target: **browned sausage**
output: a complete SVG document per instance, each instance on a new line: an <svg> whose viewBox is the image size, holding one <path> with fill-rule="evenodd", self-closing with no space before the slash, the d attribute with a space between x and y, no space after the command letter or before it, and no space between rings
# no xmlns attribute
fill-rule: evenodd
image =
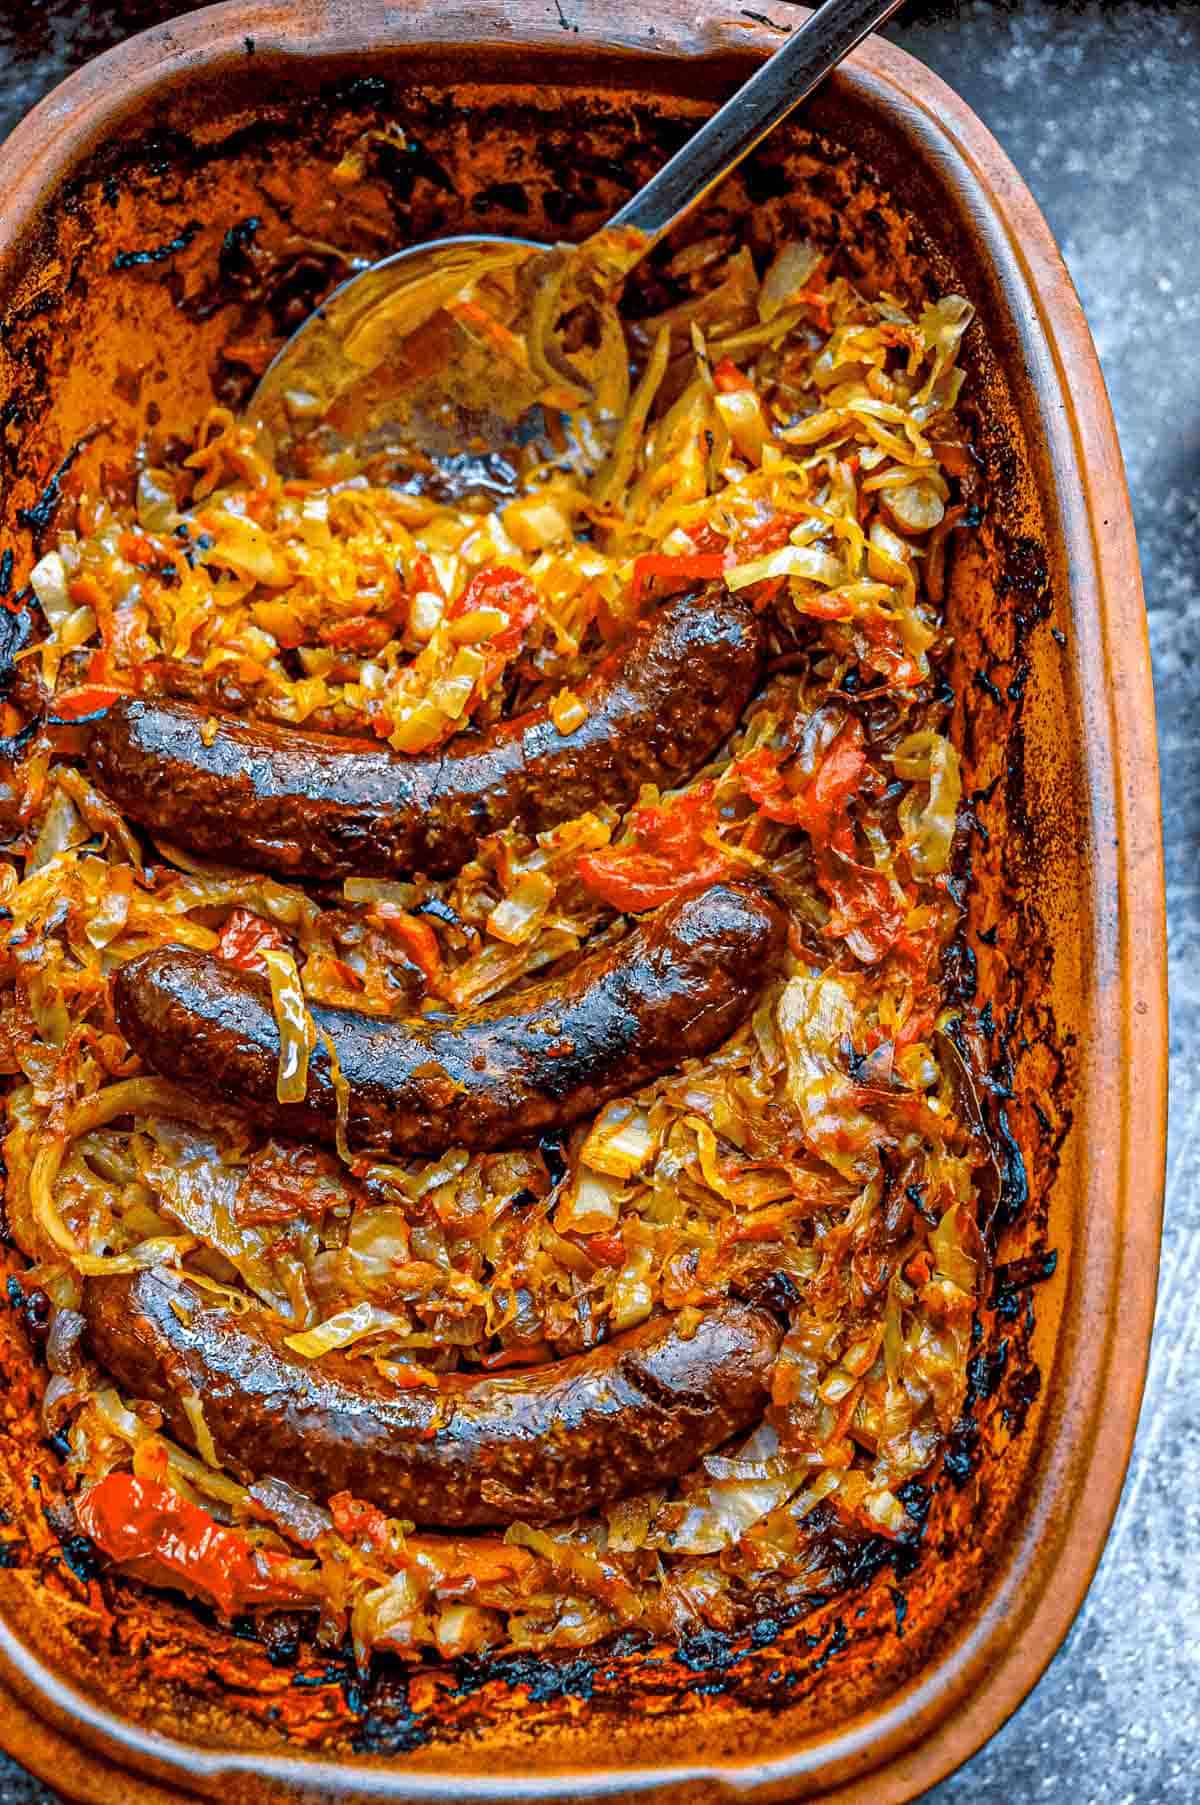
<svg viewBox="0 0 1200 1805"><path fill-rule="evenodd" d="M430 1386L403 1389L387 1383L370 1363L334 1352L311 1364L285 1347L284 1329L264 1312L232 1313L165 1268L87 1282L84 1305L95 1357L129 1393L160 1406L174 1435L195 1446L195 1427L182 1399L198 1400L219 1461L243 1478L276 1476L324 1500L344 1489L397 1517L448 1528L567 1517L680 1475L761 1414L782 1330L772 1315L747 1303L727 1302L704 1316L689 1336L674 1317L656 1318L586 1354L509 1376L441 1376Z"/></svg>
<svg viewBox="0 0 1200 1805"><path fill-rule="evenodd" d="M665 906L633 927L623 940L583 958L566 975L532 985L509 997L462 1015L432 1014L397 1022L319 1005L311 1010L317 1027L329 1035L350 1091L348 1134L355 1149L437 1155L451 1144L480 1149L503 1146L570 1123L725 1039L743 1019L784 947L782 913L747 882L728 882ZM252 1111L257 1122L298 1140L335 1140L337 1108L328 1052L320 1041L311 1058L306 1100L282 1105L275 1096L280 1038L266 980L203 953L171 946L139 956L118 970L113 988L118 1022L133 1048L157 1072Z"/></svg>
<svg viewBox="0 0 1200 1805"><path fill-rule="evenodd" d="M88 755L95 780L131 820L197 851L252 868L322 877L419 871L439 876L455 871L472 856L479 838L514 823L536 833L603 803L625 805L645 783L674 784L695 770L732 730L761 675L765 628L746 600L715 586L672 599L600 663L580 687L588 717L572 733L560 734L544 706L479 735L462 735L437 753L408 757L371 743L219 716L195 704L156 699L121 698L95 726Z"/></svg>

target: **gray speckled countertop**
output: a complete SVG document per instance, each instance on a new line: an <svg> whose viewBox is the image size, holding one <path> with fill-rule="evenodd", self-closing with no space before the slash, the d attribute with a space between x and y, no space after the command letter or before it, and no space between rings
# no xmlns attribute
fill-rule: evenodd
<svg viewBox="0 0 1200 1805"><path fill-rule="evenodd" d="M1137 515L1155 666L1164 790L1171 975L1171 1134L1159 1317L1138 1445L1116 1524L1093 1589L1062 1651L1030 1699L980 1754L926 1797L938 1805L1023 1805L1062 1794L1076 1805L1191 1805L1200 1800L1200 1310L1200 582L1200 363L1195 347L1200 308L1200 7L1126 3L1069 9L1041 0L1010 6L970 0L958 6L924 2L908 7L890 35L948 79L984 119L1021 169L1048 217L1085 304L1114 403ZM131 32L187 7L169 0L0 0L0 133L72 67ZM52 1805L53 1794L0 1757L0 1805Z"/></svg>
<svg viewBox="0 0 1200 1805"><path fill-rule="evenodd" d="M1069 11L1039 2L1010 10L971 2L953 16L921 17L895 33L900 42L940 72L975 108L1012 156L1047 215L1087 311L1115 409L1136 513L1154 659L1164 802L1171 1000L1170 1146L1158 1319L1137 1447L1112 1535L1091 1592L1064 1647L1031 1697L987 1748L929 1796L940 1805L1000 1800L1016 1805L1062 1794L1083 1805L1152 1805L1200 1800L1200 1386L1200 931L1200 358L1188 347L1200 306L1200 9L1128 4Z"/></svg>

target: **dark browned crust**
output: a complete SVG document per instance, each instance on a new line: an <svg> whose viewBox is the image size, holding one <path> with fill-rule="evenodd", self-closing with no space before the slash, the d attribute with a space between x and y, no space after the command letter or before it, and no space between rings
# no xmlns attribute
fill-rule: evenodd
<svg viewBox="0 0 1200 1805"><path fill-rule="evenodd" d="M1151 1311L1161 1002L1154 859L1124 821L1129 934L1114 985L1079 985L1112 912L1109 866L1090 857L1086 785L1138 758L1144 830L1158 792L1146 743L1152 718L1127 509L1092 352L1075 337L1073 303L1051 320L1063 354L1032 367L1021 354L1029 269L1042 282L1050 249L1042 221L978 124L959 110L948 147L945 96L932 77L866 46L808 105L809 130L778 128L754 154L746 185L691 221L687 240L736 230L766 257L799 231L833 254L835 272L920 304L955 289L985 303L963 349L993 501L979 534L960 533L952 617L960 747L972 810L971 959L989 1040L978 1086L998 1156L1019 1146L1038 1182L1002 1259L1031 1253L1044 1237L1046 1200L1100 1197L1101 1248L1090 1246L1096 1211L1058 1210L1054 1230L1074 1279L1024 1291L1011 1317L983 1308L981 1349L1007 1358L995 1395L978 1403L977 1480L931 1486L926 1556L877 1575L850 1532L824 1567L826 1604L790 1631L768 1587L755 1591L745 1623L689 1635L682 1650L652 1642L466 1657L430 1682L409 1662L379 1657L366 1681L347 1652L305 1644L294 1690L261 1643L236 1639L175 1597L105 1578L103 1624L78 1605L92 1573L61 1497L21 1311L0 1312L0 1378L6 1398L2 1561L25 1653L4 1719L4 1741L29 1765L131 1804L139 1789L186 1793L215 1748L271 1752L283 1791L312 1789L312 1754L325 1756L331 1795L363 1783L350 1749L398 1772L416 1762L469 1792L473 1775L519 1774L531 1797L552 1795L566 1764L617 1790L679 1761L737 1762L752 1780L776 1761L779 1788L842 1784L868 1804L892 1786L927 1787L989 1734L1063 1634L1107 1525L1131 1427ZM58 162L15 157L3 224L10 277L3 344L12 408L2 509L21 572L37 553L18 516L103 403L113 431L94 451L113 471L144 435L146 388L124 380L154 345L153 393L169 431L188 433L212 398L236 405L256 378L220 349L270 330L270 289L198 322L190 297L208 293L229 221L288 208L287 230L327 239L328 173L360 130L402 119L410 149L386 175L395 245L458 230L585 237L675 150L701 99L725 97L771 34L742 17L722 29L668 8L615 44L615 16L593 8L578 33L467 43L461 15L363 10L328 65L312 13L272 21L270 43L242 41L250 22L177 21L170 40L193 74L156 60L149 99L130 112L131 85L147 51L132 43L96 70L88 96L50 109ZM1112 1024L1132 1015L1129 975L1138 1005L1130 1144L1106 1166L1069 1123L1124 1059ZM52 1673L113 1708L107 1726L53 1741L38 1703ZM1108 1386L1104 1411L1054 1415L1066 1359L1047 1371L1025 1435L1012 1440L1010 1406L1037 1393L1037 1357L1068 1346L1079 1397ZM1046 697L1067 717L1101 672L1121 668L1120 694L1083 736L1044 732ZM1102 442L1087 471L1092 509L1054 503L1065 470L1090 405ZM206 227L184 258L112 278L114 252L169 243L197 216ZM1043 546L1054 570L1055 638L1021 578ZM382 241L358 207L338 211L337 242L371 260ZM965 1697L960 1640L982 1621L988 1686ZM1032 1500L1074 1523L1067 1545L1025 1534ZM1013 1615L984 1609L1002 1579L1033 1627L1013 1639ZM896 1699L915 1678L924 1688L919 1749ZM74 116L97 133L95 161L73 166ZM839 1767L848 1720L862 1727L853 1783ZM447 87L455 62L488 82ZM1033 246L1022 275L1007 254L1013 241ZM162 1757L144 1755L146 1731L166 1735ZM1079 574L1075 633L1066 571ZM1061 389L1069 368L1079 420ZM309 281L298 312L322 298Z"/></svg>
<svg viewBox="0 0 1200 1805"><path fill-rule="evenodd" d="M721 1043L742 1021L783 950L785 928L780 910L751 884L731 881L666 906L635 925L623 940L582 958L569 972L464 1015L434 1014L397 1022L319 1005L311 1011L318 1029L329 1035L350 1091L348 1135L355 1149L437 1156L450 1144L482 1149L512 1144L581 1119L605 1103ZM335 1141L337 1105L327 1048L320 1041L310 1061L307 1096L302 1103L281 1104L276 1097L279 1039L267 981L206 954L169 945L133 959L114 978L118 1022L133 1048L154 1070L233 1105L252 1108L256 1122L297 1140Z"/></svg>
<svg viewBox="0 0 1200 1805"><path fill-rule="evenodd" d="M345 739L220 715L195 704L158 698L121 698L95 726L88 759L94 779L128 816L150 830L222 861L288 874L327 878L420 871L436 876L454 872L474 854L479 838L513 824L537 833L603 803L625 805L645 783L672 784L691 774L733 729L762 672L766 630L749 603L716 584L669 600L599 664L580 687L589 715L573 733L560 734L544 707L500 724L484 735L463 735L438 752L409 758L371 741Z"/></svg>
<svg viewBox="0 0 1200 1805"><path fill-rule="evenodd" d="M88 1281L85 1304L93 1352L120 1385L161 1408L174 1435L195 1446L195 1431L181 1400L198 1397L219 1460L242 1478L278 1477L324 1500L345 1489L397 1517L428 1526L465 1527L562 1519L680 1475L761 1414L782 1330L774 1317L753 1305L730 1301L704 1315L689 1335L672 1316L655 1318L588 1353L510 1376L443 1376L433 1386L403 1389L387 1383L369 1362L336 1352L310 1363L284 1346L284 1328L262 1311L239 1314L209 1304L203 1293L163 1269Z"/></svg>

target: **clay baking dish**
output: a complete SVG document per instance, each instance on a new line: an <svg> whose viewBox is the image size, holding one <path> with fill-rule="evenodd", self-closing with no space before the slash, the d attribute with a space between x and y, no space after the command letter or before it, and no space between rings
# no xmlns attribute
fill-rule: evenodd
<svg viewBox="0 0 1200 1805"><path fill-rule="evenodd" d="M977 1748L1025 1696L1063 1638L1098 1560L1130 1450L1150 1335L1159 1233L1165 1109L1164 923L1153 705L1136 548L1112 417L1083 315L1043 219L1003 152L957 97L905 54L872 44L757 156L734 195L760 237L798 223L833 247L845 272L911 299L956 287L979 308L966 345L969 405L990 499L980 530L961 536L952 576L957 722L973 819L970 933L949 977L964 999L990 1003L994 1062L984 1101L1001 1158L990 1208L1005 1227L965 1415L932 1490L922 1547L899 1562L865 1561L859 1587L796 1626L765 1622L742 1643L713 1634L675 1650L624 1644L556 1661L514 1657L455 1671L384 1672L365 1684L335 1662L288 1669L179 1601L96 1579L87 1546L56 1529L54 1455L40 1442L36 1406L43 1378L12 1311L0 1316L3 1409L0 1740L70 1797L133 1805L174 1800L454 1799L909 1800ZM380 0L237 0L140 35L69 79L21 125L0 154L0 457L4 465L2 543L15 551L14 598L54 505L59 464L99 424L78 458L122 461L146 426L188 432L215 392L235 400L247 373L221 351L238 333L282 331L344 273L344 258L466 228L576 238L600 222L775 40L754 14L665 0L649 12L628 0L577 10L521 0L391 6ZM283 218L320 245L267 297L239 277L239 221ZM404 124L410 151L350 205L332 200L327 172L361 131L392 118ZM0 613L0 650L21 638L22 615Z"/></svg>

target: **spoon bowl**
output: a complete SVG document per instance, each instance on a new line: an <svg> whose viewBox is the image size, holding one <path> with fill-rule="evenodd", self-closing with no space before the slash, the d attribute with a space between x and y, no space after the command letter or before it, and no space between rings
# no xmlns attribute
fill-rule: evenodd
<svg viewBox="0 0 1200 1805"><path fill-rule="evenodd" d="M494 310L471 298L483 291L502 311L517 271L548 248L530 241L474 234L408 247L348 279L301 325L264 372L247 413L269 436L280 467L299 476L313 457L336 458L394 480L455 493L476 489L508 491L514 484L513 451L540 431L540 418L531 417L539 385L496 345Z"/></svg>
<svg viewBox="0 0 1200 1805"><path fill-rule="evenodd" d="M532 241L479 235L458 237L403 249L349 278L299 327L266 371L246 412L269 436L275 457L286 473L301 475L317 456L328 476L331 458L343 462L347 474L366 469L374 479L413 485L451 500L470 492L511 493L518 451L541 442L545 427L539 405L555 372L532 367L523 352L536 277L532 259L549 269L554 252ZM742 161L868 33L891 17L901 0L826 0L577 254L591 266L592 287L612 293L636 263ZM589 384L572 384L570 360L559 357L557 371L577 400Z"/></svg>

